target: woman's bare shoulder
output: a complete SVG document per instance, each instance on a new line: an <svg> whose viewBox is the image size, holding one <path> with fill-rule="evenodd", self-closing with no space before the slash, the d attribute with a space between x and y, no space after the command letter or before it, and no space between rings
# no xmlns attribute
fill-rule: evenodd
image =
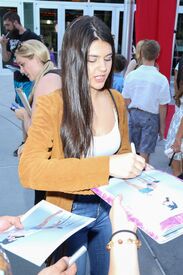
<svg viewBox="0 0 183 275"><path fill-rule="evenodd" d="M48 94L56 90L57 90L61 89L62 85L61 84L61 78L60 76L56 74L51 73L42 77L39 82L35 90L35 96L39 96Z"/></svg>

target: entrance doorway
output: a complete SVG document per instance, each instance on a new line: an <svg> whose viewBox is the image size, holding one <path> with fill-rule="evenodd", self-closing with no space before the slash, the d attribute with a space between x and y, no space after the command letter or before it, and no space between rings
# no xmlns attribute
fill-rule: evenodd
<svg viewBox="0 0 183 275"><path fill-rule="evenodd" d="M60 51L63 37L65 30L70 23L76 18L83 15L94 15L100 18L107 24L111 31L114 37L115 45L116 52L121 53L122 49L123 23L124 4L85 3L77 2L78 3L58 2L36 1L35 6L35 15L34 20L35 32L41 35L46 43L51 47L54 53L56 61L56 65L60 67Z"/></svg>

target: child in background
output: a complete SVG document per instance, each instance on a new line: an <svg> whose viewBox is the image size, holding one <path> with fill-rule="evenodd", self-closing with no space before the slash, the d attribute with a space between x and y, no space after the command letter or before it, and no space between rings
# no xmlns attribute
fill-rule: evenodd
<svg viewBox="0 0 183 275"><path fill-rule="evenodd" d="M127 61L125 57L119 54L117 54L115 55L114 64L114 71L113 75L112 88L118 90L121 94L122 92L122 91L124 83L124 78L122 72L126 67L127 65Z"/></svg>

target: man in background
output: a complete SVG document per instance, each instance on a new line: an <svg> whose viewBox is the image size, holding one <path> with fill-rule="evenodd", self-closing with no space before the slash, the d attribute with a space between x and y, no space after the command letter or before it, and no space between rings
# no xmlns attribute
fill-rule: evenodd
<svg viewBox="0 0 183 275"><path fill-rule="evenodd" d="M26 75L22 75L19 70L19 68L16 63L14 54L17 47L21 45L21 42L26 41L30 39L33 39L40 40L40 37L34 33L22 26L19 15L14 12L10 11L3 15L3 24L6 31L6 35L1 36L0 39L0 43L2 47L2 58L4 62L13 65L14 69L14 84L16 96L15 97L15 101L18 105L23 106L23 105L16 91L17 88L21 88L28 98L32 88L32 82L28 79ZM25 142L26 138L26 133L22 123L23 136L23 140L21 145ZM13 152L14 156L18 156L18 148Z"/></svg>

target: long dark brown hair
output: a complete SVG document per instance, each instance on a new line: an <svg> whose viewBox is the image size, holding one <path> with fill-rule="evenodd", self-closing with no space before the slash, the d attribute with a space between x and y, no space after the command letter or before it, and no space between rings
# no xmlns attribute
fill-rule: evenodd
<svg viewBox="0 0 183 275"><path fill-rule="evenodd" d="M177 88L179 89L175 89L175 96L174 94L175 103L179 108L181 103L180 100L180 99L183 95L183 57L182 57L179 62L178 68L177 79Z"/></svg>
<svg viewBox="0 0 183 275"><path fill-rule="evenodd" d="M114 62L114 56L115 52L114 47L114 41L110 31L103 21L96 17L82 16L73 21L67 29L63 38L61 62L62 66L62 86L63 108L63 114L61 132L61 137L63 145L64 155L67 158L72 157L79 158L83 156L86 156L93 137L92 132L93 108L90 93L87 69L87 59L88 51L92 42L99 39L110 44L112 48L112 65ZM104 85L103 89L108 89L111 87L112 75L112 69Z"/></svg>

